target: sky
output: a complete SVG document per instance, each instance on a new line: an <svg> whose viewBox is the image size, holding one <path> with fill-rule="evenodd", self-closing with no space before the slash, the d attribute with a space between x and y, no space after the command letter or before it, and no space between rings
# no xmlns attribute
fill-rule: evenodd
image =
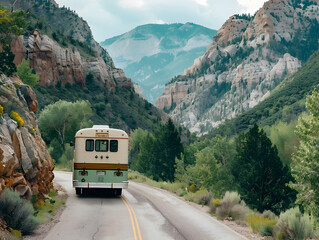
<svg viewBox="0 0 319 240"><path fill-rule="evenodd" d="M91 28L95 39L99 42L103 41L114 36L120 35L131 30L140 25L152 23L183 23L190 22L204 26L213 29L218 30L227 19L234 14L248 13L253 14L261 7L266 0L54 0L61 6L70 7L71 10L75 10L83 19L87 21Z"/></svg>

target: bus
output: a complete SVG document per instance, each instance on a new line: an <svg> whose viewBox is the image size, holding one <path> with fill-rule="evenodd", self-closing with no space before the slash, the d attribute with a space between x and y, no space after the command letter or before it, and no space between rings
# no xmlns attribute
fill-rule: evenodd
<svg viewBox="0 0 319 240"><path fill-rule="evenodd" d="M127 133L119 129L113 129L106 125L95 125L91 128L86 128L78 131L75 136L74 164L73 177L73 186L75 189L77 195L82 194L89 189L107 189L116 195L122 195L122 189L128 189L128 137Z"/></svg>

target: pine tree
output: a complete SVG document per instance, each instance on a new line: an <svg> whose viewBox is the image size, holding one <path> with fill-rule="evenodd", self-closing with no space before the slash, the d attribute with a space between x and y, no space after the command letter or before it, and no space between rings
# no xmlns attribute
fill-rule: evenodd
<svg viewBox="0 0 319 240"><path fill-rule="evenodd" d="M299 118L296 132L300 140L300 145L297 150L293 155L291 167L292 169L292 174L296 181L296 183L290 183L290 186L298 192L297 197L297 203L302 204L305 210L309 211L317 220L319 216L319 153L318 149L319 143L319 98L318 91L314 91L312 95L307 98L306 106L310 114L304 114Z"/></svg>
<svg viewBox="0 0 319 240"><path fill-rule="evenodd" d="M294 192L285 185L291 180L291 176L287 167L284 167L278 156L277 148L272 146L272 143L263 130L259 130L258 126L254 125L247 133L239 136L237 140L237 155L232 165L232 172L238 185L239 185L238 190L242 197L249 206L256 209L261 212L265 210L271 210L278 214L280 210L288 208L289 204L294 200Z"/></svg>

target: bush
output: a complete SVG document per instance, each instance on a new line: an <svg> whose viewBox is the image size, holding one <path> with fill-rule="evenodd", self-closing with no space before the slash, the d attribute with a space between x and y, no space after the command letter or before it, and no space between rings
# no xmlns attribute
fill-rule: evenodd
<svg viewBox="0 0 319 240"><path fill-rule="evenodd" d="M22 127L24 125L24 121L20 116L18 113L13 111L10 115L11 118L16 121L19 127Z"/></svg>
<svg viewBox="0 0 319 240"><path fill-rule="evenodd" d="M0 104L0 117L2 115L4 111L3 112L3 108Z"/></svg>
<svg viewBox="0 0 319 240"><path fill-rule="evenodd" d="M202 189L198 190L198 191L194 193L194 202L198 204L205 205L207 205L210 201L212 197L212 194L210 193L205 189Z"/></svg>
<svg viewBox="0 0 319 240"><path fill-rule="evenodd" d="M265 218L272 219L276 219L277 217L273 212L269 210L265 210L262 214L263 217Z"/></svg>
<svg viewBox="0 0 319 240"><path fill-rule="evenodd" d="M36 227L38 223L33 215L34 214L34 210L31 203L25 200L20 198L20 195L16 192L10 191L7 187L3 192L0 199L0 217L4 218L4 219L12 229L21 230L22 234L29 234L33 232Z"/></svg>
<svg viewBox="0 0 319 240"><path fill-rule="evenodd" d="M282 234L284 239L291 240L302 240L313 237L313 223L309 215L305 213L303 215L300 211L299 207L294 208L289 209L285 212L280 214L279 221L278 219L277 225L278 229L281 233Z"/></svg>
<svg viewBox="0 0 319 240"><path fill-rule="evenodd" d="M37 74L33 74L31 69L29 66L29 61L24 59L23 59L22 63L17 67L17 73L20 78L22 82L32 87L33 87L37 84L39 80L39 76Z"/></svg>
<svg viewBox="0 0 319 240"><path fill-rule="evenodd" d="M271 236L273 235L273 231L276 225L277 221L277 220L266 218L262 216L255 216L248 218L248 224L254 233L258 233L262 236Z"/></svg>

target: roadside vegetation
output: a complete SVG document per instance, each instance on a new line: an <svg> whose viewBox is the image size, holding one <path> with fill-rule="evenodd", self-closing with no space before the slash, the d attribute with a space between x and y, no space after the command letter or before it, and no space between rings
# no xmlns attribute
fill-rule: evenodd
<svg viewBox="0 0 319 240"><path fill-rule="evenodd" d="M172 151L176 155L163 158L160 151L152 151L157 148L169 152L168 148L175 149L181 141L179 135L174 137L166 132L166 137L172 141L170 146L161 141L164 129L150 133L141 129L137 129L131 134L130 145L130 167L133 171L129 173L129 178L134 181L146 183L156 187L168 190L182 197L186 200L210 207L210 213L222 220L226 219L247 225L256 234L274 239L318 239L318 224L319 210L317 201L319 194L318 162L319 120L319 96L316 90L308 97L306 103L307 112L301 115L298 120L285 123L280 121L274 125L261 128L255 124L246 131L230 138L218 135L212 138L202 138L186 143L177 151ZM173 167L174 179L170 178L165 174L166 170L162 166L170 165L173 158L175 158ZM156 162L156 159L166 159L163 163Z"/></svg>
<svg viewBox="0 0 319 240"><path fill-rule="evenodd" d="M34 194L30 200L28 200L21 198L19 193L12 191L7 187L0 195L0 218L4 220L6 223L11 235L9 239L20 239L22 236L32 234L40 223L41 224L51 221L53 215L55 215L58 208L65 204L65 200L61 199L58 195L57 190L51 188L50 192L42 199L38 199ZM0 231L0 239L7 239L1 234L6 234ZM5 226L1 226L2 229Z"/></svg>

